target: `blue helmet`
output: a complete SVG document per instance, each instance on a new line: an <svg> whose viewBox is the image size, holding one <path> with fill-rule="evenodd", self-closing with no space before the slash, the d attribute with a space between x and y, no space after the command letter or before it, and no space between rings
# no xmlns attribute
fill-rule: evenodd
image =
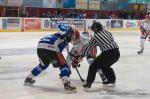
<svg viewBox="0 0 150 99"><path fill-rule="evenodd" d="M58 27L60 30L61 31L65 32L66 30L67 32L66 26L62 25L64 24L59 24Z"/></svg>
<svg viewBox="0 0 150 99"><path fill-rule="evenodd" d="M63 24L59 24L58 27L60 31L68 33L70 35L74 33L74 31L72 27L70 26L66 26Z"/></svg>
<svg viewBox="0 0 150 99"><path fill-rule="evenodd" d="M63 32L62 35L64 35L68 42L72 41L70 40L73 39L75 32L75 27L72 25L66 26L63 24L59 24L58 26L59 30Z"/></svg>

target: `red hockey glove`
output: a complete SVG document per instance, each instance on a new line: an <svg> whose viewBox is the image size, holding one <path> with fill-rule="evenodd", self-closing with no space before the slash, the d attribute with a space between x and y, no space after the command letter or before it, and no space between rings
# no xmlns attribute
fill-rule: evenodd
<svg viewBox="0 0 150 99"><path fill-rule="evenodd" d="M140 29L142 34L145 34L146 32L146 30L145 29L141 27Z"/></svg>

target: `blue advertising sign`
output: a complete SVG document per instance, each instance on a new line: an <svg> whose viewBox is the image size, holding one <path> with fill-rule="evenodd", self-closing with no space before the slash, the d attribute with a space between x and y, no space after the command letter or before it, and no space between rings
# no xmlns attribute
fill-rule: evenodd
<svg viewBox="0 0 150 99"><path fill-rule="evenodd" d="M34 7L43 7L43 0L23 0L23 2L24 6L31 7L31 6Z"/></svg>
<svg viewBox="0 0 150 99"><path fill-rule="evenodd" d="M75 0L63 0L63 4L64 8L75 8Z"/></svg>

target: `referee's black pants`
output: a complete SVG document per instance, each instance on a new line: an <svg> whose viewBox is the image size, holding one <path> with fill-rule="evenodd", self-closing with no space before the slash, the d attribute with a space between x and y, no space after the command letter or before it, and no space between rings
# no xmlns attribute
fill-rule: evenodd
<svg viewBox="0 0 150 99"><path fill-rule="evenodd" d="M101 69L104 74L109 82L113 82L117 79L116 78L113 68L111 68L112 65L116 62L117 62L120 56L120 54L119 49L111 49L113 50L109 50L102 53L98 56L97 56L90 66L88 71L87 82L87 83L91 83L92 84L94 82L96 75L98 69Z"/></svg>

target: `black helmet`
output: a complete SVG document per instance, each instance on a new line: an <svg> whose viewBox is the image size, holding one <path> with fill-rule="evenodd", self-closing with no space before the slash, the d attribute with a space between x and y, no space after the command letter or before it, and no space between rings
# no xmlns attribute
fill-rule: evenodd
<svg viewBox="0 0 150 99"><path fill-rule="evenodd" d="M64 35L68 43L69 42L70 42L72 38L75 33L74 28L71 26L67 26L66 29L66 33Z"/></svg>
<svg viewBox="0 0 150 99"><path fill-rule="evenodd" d="M91 25L91 30L96 33L97 32L101 31L103 28L101 24L102 23L97 22L93 22L92 27Z"/></svg>

